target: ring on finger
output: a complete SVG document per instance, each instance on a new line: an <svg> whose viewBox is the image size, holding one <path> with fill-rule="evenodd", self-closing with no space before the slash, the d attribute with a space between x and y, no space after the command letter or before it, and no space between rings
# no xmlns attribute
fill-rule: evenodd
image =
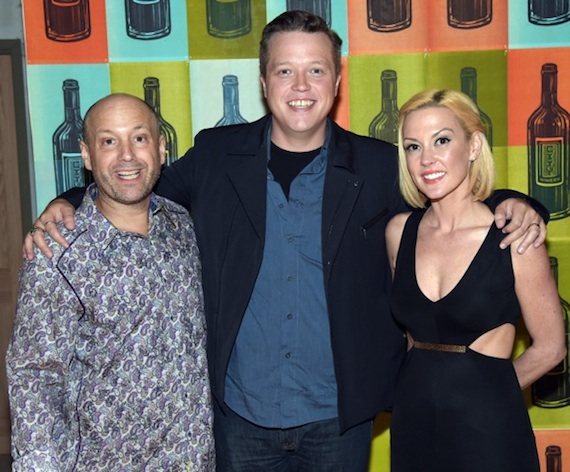
<svg viewBox="0 0 570 472"><path fill-rule="evenodd" d="M31 236L33 236L35 232L39 230L43 232L44 230L45 232L44 228L37 226L33 225L29 232Z"/></svg>
<svg viewBox="0 0 570 472"><path fill-rule="evenodd" d="M51 221L46 221L44 224L44 228L47 227L48 224L53 224L56 222L49 220Z"/></svg>
<svg viewBox="0 0 570 472"><path fill-rule="evenodd" d="M540 227L539 223L534 222L532 223L528 226L527 230L531 228L534 225L536 225L540 231Z"/></svg>

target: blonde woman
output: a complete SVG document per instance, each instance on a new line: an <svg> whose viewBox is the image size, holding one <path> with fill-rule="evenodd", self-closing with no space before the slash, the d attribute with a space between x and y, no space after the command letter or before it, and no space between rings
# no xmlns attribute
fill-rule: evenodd
<svg viewBox="0 0 570 472"><path fill-rule="evenodd" d="M391 305L394 317L407 333L408 352L397 381L391 431L393 472L471 472L539 472L534 436L521 391L561 361L566 352L561 309L545 246L531 247L523 256L514 249L499 249L502 232L495 226L492 212L482 202L493 192L494 172L493 157L484 133L485 129L475 105L466 95L452 90L423 91L410 99L400 110L399 168L400 188L404 199L417 210L395 216L386 228L387 249L394 279ZM521 313L533 343L521 356L511 362L517 320Z"/></svg>

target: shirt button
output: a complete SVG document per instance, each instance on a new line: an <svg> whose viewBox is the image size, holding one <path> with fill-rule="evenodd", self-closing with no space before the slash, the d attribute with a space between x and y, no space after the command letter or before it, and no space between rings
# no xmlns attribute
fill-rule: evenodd
<svg viewBox="0 0 570 472"><path fill-rule="evenodd" d="M294 317L293 316L290 312L288 315L287 313L287 319L290 320Z"/></svg>
<svg viewBox="0 0 570 472"><path fill-rule="evenodd" d="M285 356L288 360L291 356L291 353L286 353Z"/></svg>

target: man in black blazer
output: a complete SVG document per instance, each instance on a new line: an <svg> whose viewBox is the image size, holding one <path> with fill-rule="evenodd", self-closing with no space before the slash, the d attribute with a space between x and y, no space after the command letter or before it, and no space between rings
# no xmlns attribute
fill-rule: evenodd
<svg viewBox="0 0 570 472"><path fill-rule="evenodd" d="M391 216L406 209L397 186L397 149L390 144L346 131L328 117L338 91L341 68L341 38L320 18L305 12L289 11L279 16L264 28L260 53L261 84L271 113L253 123L200 131L187 154L164 170L156 192L185 206L192 213L202 260L211 384L216 401L215 424L218 471L321 470L367 471L373 418L390 407L394 378L404 351L404 336L391 317L388 300L391 278L385 250L384 229ZM537 212L519 200L510 200L498 217L504 221L515 210L512 227L520 226L505 241L513 241L532 225L523 247L544 241L544 224ZM53 233L48 221L63 220L72 225L72 211L67 203L51 213L46 210L35 224ZM25 243L31 247L32 236Z"/></svg>

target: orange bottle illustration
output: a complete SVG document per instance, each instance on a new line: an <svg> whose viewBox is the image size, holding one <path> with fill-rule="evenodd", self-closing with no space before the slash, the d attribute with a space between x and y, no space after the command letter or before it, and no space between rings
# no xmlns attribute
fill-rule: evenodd
<svg viewBox="0 0 570 472"><path fill-rule="evenodd" d="M396 32L407 28L411 25L412 19L411 0L368 0L368 26L372 31L381 32Z"/></svg>
<svg viewBox="0 0 570 472"><path fill-rule="evenodd" d="M488 25L492 20L492 0L448 0L448 22L449 26L460 29L470 29L482 27Z"/></svg>
<svg viewBox="0 0 570 472"><path fill-rule="evenodd" d="M44 13L45 29L47 38L54 41L67 42L79 41L85 39L90 36L91 31L89 5L89 0L44 0Z"/></svg>

